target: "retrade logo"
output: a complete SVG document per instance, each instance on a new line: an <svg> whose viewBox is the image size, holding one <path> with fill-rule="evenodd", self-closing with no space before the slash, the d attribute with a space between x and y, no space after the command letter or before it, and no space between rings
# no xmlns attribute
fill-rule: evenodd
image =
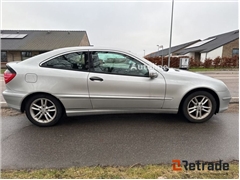
<svg viewBox="0 0 240 180"><path fill-rule="evenodd" d="M182 170L181 165L181 161L179 160L172 160L172 167L174 171L181 171Z"/></svg>
<svg viewBox="0 0 240 180"><path fill-rule="evenodd" d="M175 171L182 171L183 168L187 171L188 170L192 171L197 170L201 171L202 170L216 171L223 170L229 170L229 163L223 163L223 160L220 160L216 162L207 162L195 161L195 163L191 162L190 163L186 160L183 160L181 161L177 159L173 159L175 160L172 160L172 170ZM182 166L183 164L183 167Z"/></svg>

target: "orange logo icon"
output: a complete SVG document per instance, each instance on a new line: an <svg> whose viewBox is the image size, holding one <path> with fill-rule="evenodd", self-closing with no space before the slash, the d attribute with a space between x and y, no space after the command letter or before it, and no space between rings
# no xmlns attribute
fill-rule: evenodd
<svg viewBox="0 0 240 180"><path fill-rule="evenodd" d="M174 159L176 160L172 160L172 167L173 171L181 171L182 170L181 166L181 162L182 161L178 160Z"/></svg>

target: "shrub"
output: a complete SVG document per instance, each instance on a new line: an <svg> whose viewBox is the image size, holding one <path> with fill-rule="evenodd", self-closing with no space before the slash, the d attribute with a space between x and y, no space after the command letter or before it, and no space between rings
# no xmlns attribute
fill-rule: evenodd
<svg viewBox="0 0 240 180"><path fill-rule="evenodd" d="M192 58L190 58L189 67L192 68L198 68L202 66L205 68L238 68L239 66L239 57L237 56L235 56L230 58L228 57L218 57L212 60L213 59L206 59L203 63L200 61L195 60ZM171 57L170 60L170 67L176 68L180 68L179 67L180 58L186 58L186 56L183 56L179 57ZM162 57L144 57L148 60L158 65L162 65ZM168 65L168 57L163 57L163 65Z"/></svg>
<svg viewBox="0 0 240 180"><path fill-rule="evenodd" d="M212 65L212 60L210 59L206 59L203 64L204 68L210 68Z"/></svg>
<svg viewBox="0 0 240 180"><path fill-rule="evenodd" d="M200 61L196 61L192 58L190 58L190 65L189 63L190 68L197 68L201 66L202 64L202 62Z"/></svg>
<svg viewBox="0 0 240 180"><path fill-rule="evenodd" d="M234 68L239 67L239 57L238 56L234 56L232 59L232 63L233 67L236 67Z"/></svg>
<svg viewBox="0 0 240 180"><path fill-rule="evenodd" d="M219 56L213 60L213 64L214 68L218 68L219 67L221 62L221 58Z"/></svg>

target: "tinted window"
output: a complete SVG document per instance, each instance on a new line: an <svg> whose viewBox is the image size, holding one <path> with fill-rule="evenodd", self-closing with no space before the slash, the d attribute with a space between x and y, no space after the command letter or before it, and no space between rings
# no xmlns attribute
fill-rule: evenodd
<svg viewBox="0 0 240 180"><path fill-rule="evenodd" d="M116 53L108 52L93 52L92 55L92 59L94 72L98 72L114 74L128 75L139 76L148 76L148 70L146 66L140 62L126 55Z"/></svg>
<svg viewBox="0 0 240 180"><path fill-rule="evenodd" d="M232 50L232 56L239 56L239 49L235 48Z"/></svg>
<svg viewBox="0 0 240 180"><path fill-rule="evenodd" d="M7 53L5 52L1 52L1 62L7 62Z"/></svg>
<svg viewBox="0 0 240 180"><path fill-rule="evenodd" d="M24 60L28 58L32 57L32 52L24 51L25 52L21 52L22 60Z"/></svg>
<svg viewBox="0 0 240 180"><path fill-rule="evenodd" d="M83 52L73 52L75 53L64 54L66 55L59 56L48 61L42 64L42 67L55 68L60 69L77 70L87 71L88 69L87 62L86 58L87 58L86 54Z"/></svg>

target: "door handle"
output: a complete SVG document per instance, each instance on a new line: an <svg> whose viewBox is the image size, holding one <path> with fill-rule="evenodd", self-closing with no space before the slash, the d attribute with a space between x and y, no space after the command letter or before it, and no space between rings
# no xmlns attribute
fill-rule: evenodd
<svg viewBox="0 0 240 180"><path fill-rule="evenodd" d="M93 76L95 77L90 77L90 80L93 81L103 81L103 79L99 77Z"/></svg>

